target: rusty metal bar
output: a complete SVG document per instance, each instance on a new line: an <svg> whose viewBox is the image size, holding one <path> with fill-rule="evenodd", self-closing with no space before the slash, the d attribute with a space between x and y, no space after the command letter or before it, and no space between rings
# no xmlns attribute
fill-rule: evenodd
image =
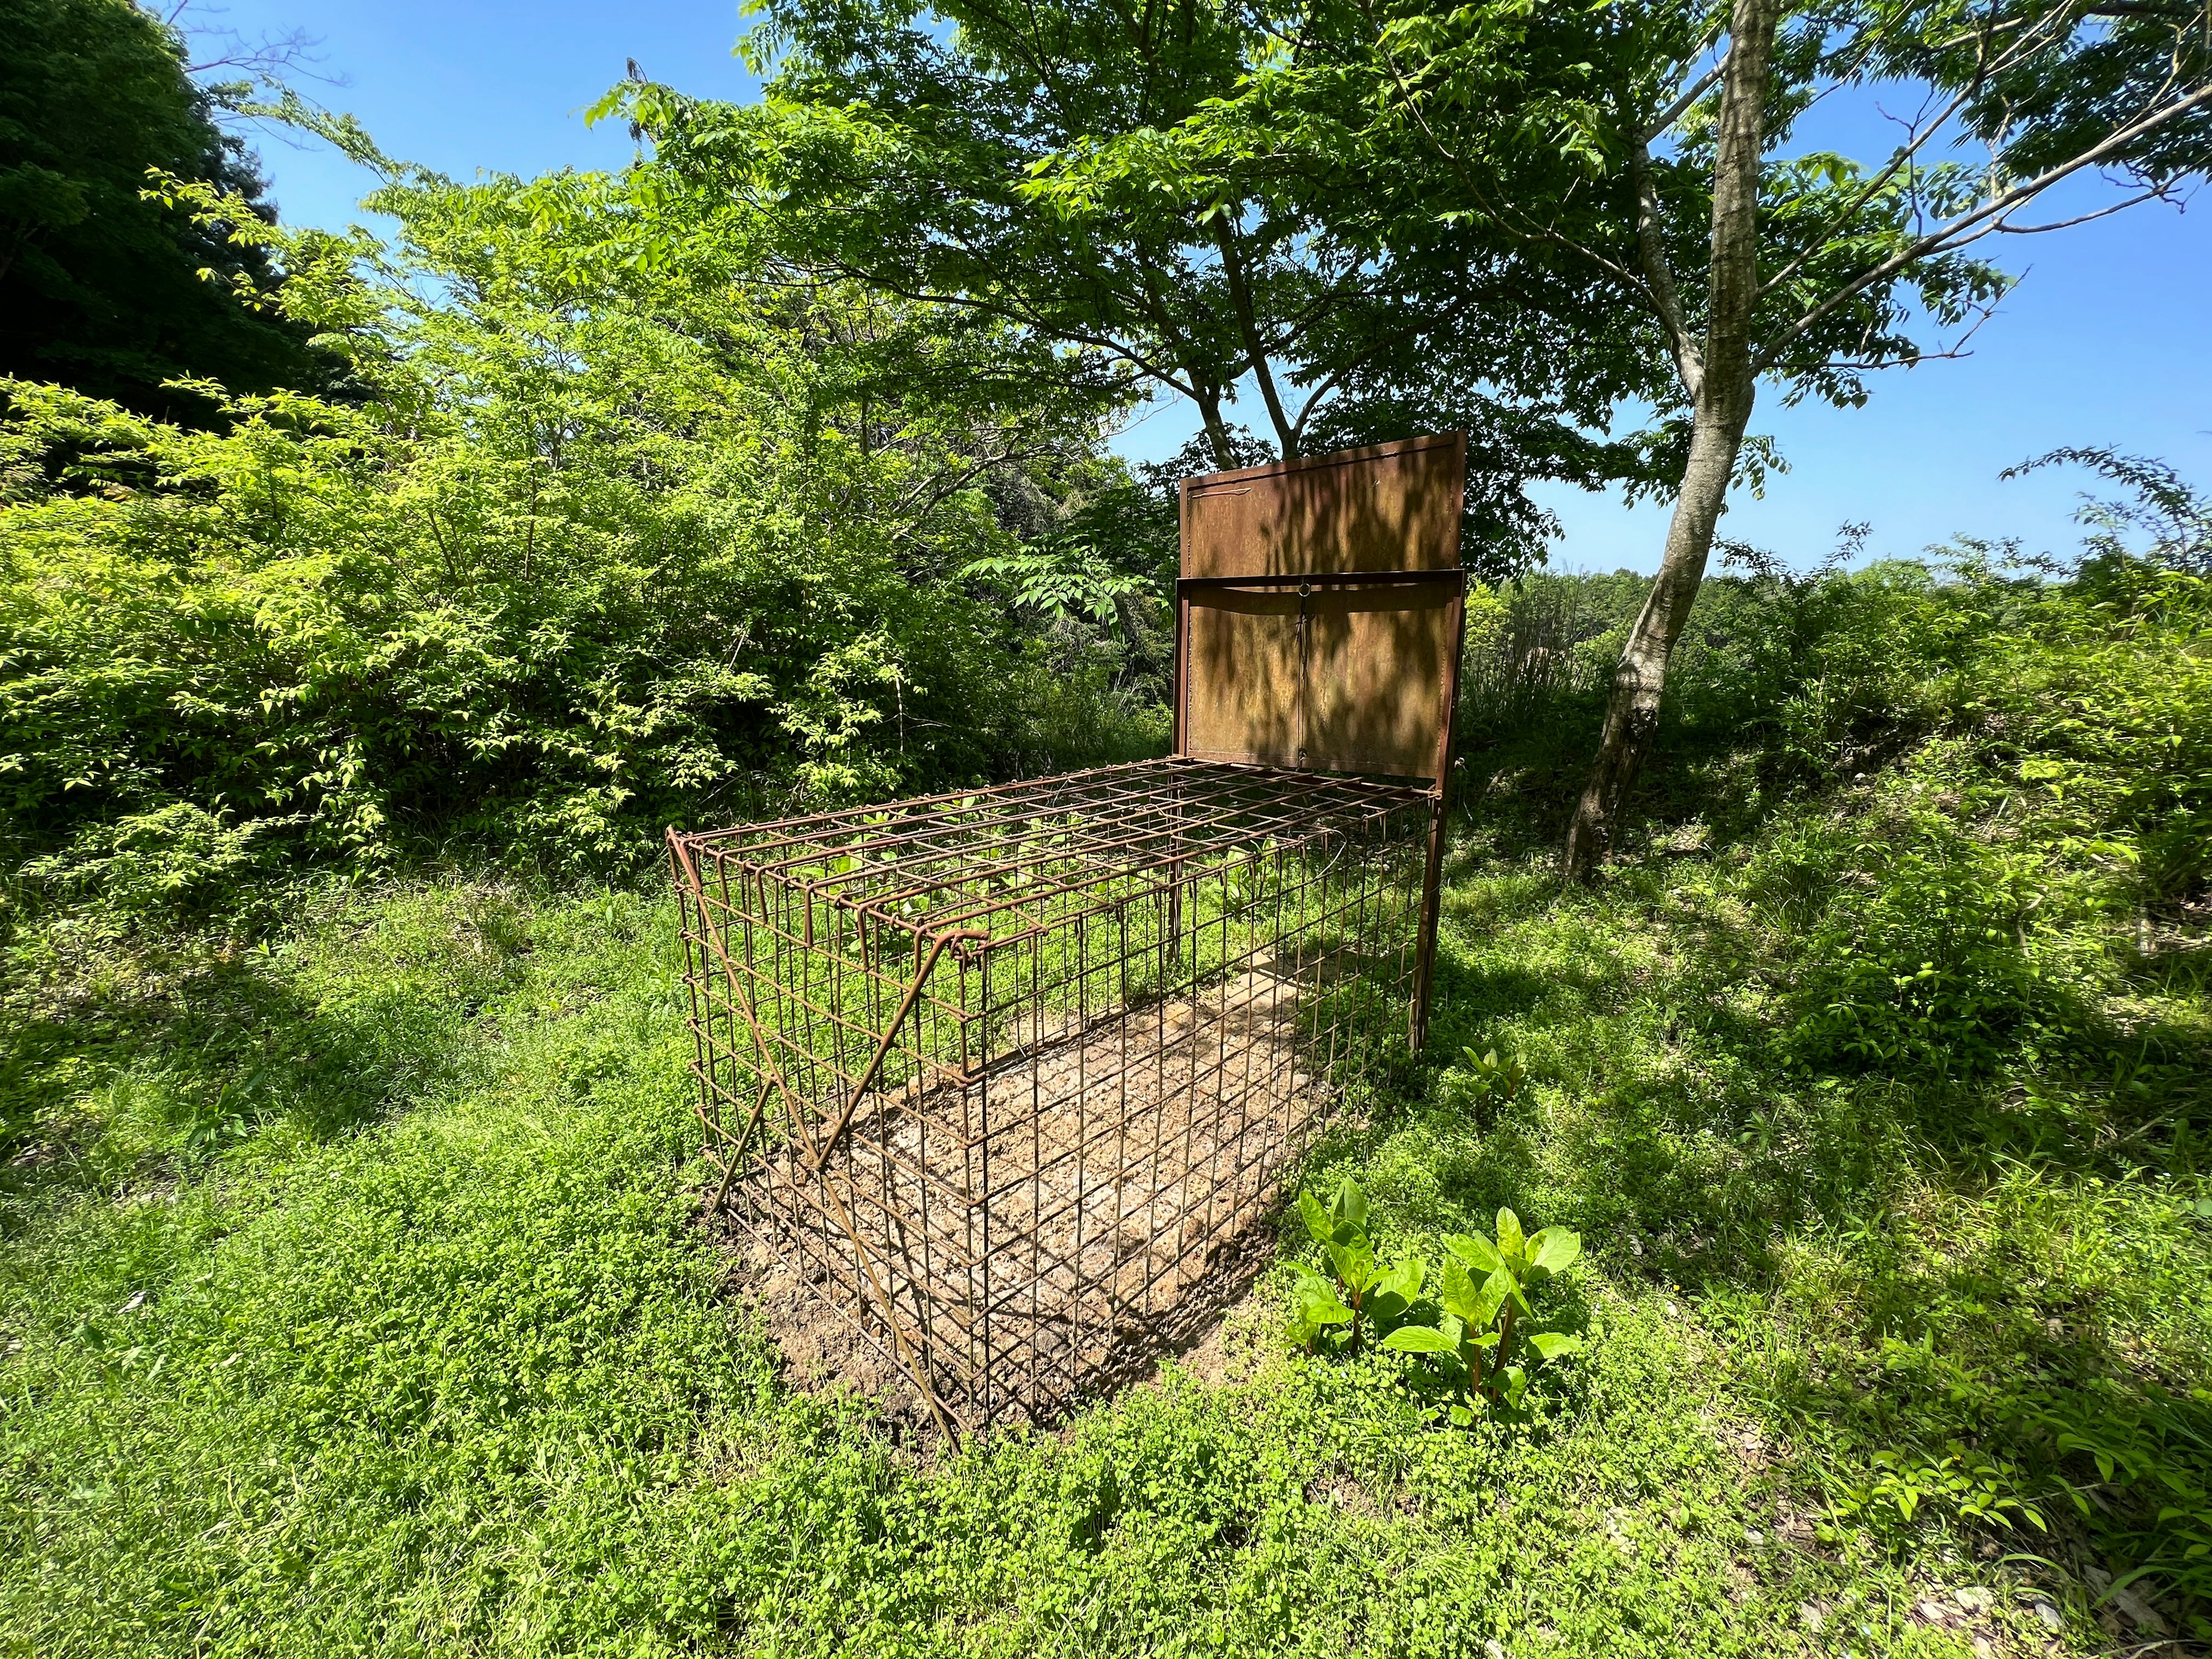
<svg viewBox="0 0 2212 1659"><path fill-rule="evenodd" d="M1409 1047L1417 1054L1425 1046L1434 976L1434 963L1440 920L1441 882L1447 832L1461 675L1465 652L1466 606L1463 585L1454 599L1450 649L1444 660L1442 702L1447 714L1437 733L1434 763L1435 803L1425 866Z"/></svg>
<svg viewBox="0 0 2212 1659"><path fill-rule="evenodd" d="M1230 1265L1256 1260L1246 1235L1264 1217L1382 1025L1407 1019L1431 791L1419 786L1170 759L994 790L984 812L972 793L884 810L813 815L811 856L791 858L778 830L671 836L672 866L683 894L702 1122L714 1153L714 1203L765 1253L795 1263L952 1432L1010 1418L1048 1420L1182 1335L1218 1304ZM927 893L896 899L908 885L824 865L860 834L893 870L934 867ZM940 965L958 944L959 975Z"/></svg>
<svg viewBox="0 0 2212 1659"><path fill-rule="evenodd" d="M1322 571L1178 577L1176 585L1178 593L1250 587L1285 587L1383 586L1440 583L1464 583L1465 572L1455 566L1443 568L1407 570Z"/></svg>
<svg viewBox="0 0 2212 1659"><path fill-rule="evenodd" d="M876 1311L890 1332L901 1361L941 1430L957 1439L960 1425L936 1392L927 1345L915 1343L900 1320L894 1294L878 1274L871 1248L833 1185L824 1185L821 1194L854 1249L854 1258L875 1294ZM767 1079L786 1099L788 1119L819 1167L820 1161L804 1110L786 1082L761 1030L749 994L737 988L737 970L722 943L708 930L702 929L706 941L723 964L734 1001L746 1016L758 1062L765 1070ZM668 839L692 895L702 915L706 908L705 891L685 840L672 829Z"/></svg>
<svg viewBox="0 0 2212 1659"><path fill-rule="evenodd" d="M944 951L958 939L989 940L988 931L969 929L941 933L933 939L926 959L918 969L898 1007L891 1018L868 1065L854 1085L845 1107L824 1138L821 1150L812 1161L818 1173L842 1137L860 1100L877 1077L896 1037Z"/></svg>

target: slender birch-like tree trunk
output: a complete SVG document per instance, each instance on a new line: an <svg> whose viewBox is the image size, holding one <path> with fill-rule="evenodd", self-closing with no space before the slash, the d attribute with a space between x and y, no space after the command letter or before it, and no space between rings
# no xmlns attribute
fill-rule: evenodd
<svg viewBox="0 0 2212 1659"><path fill-rule="evenodd" d="M1698 591L1756 392L1751 328L1759 286L1757 211L1765 109L1782 0L1735 0L1725 68L1714 168L1707 325L1701 346L1689 338L1658 231L1658 202L1650 182L1644 136L1635 137L1632 160L1638 185L1639 261L1693 408L1691 447L1656 580L1614 671L1598 756L1570 825L1562 866L1570 878L1586 879L1611 849L1623 805L1649 750L1657 724L1668 665Z"/></svg>

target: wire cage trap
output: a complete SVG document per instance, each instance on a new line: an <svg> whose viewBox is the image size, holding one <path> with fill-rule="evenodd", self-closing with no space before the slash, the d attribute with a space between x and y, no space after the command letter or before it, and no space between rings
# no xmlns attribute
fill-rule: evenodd
<svg viewBox="0 0 2212 1659"><path fill-rule="evenodd" d="M1260 1260L1263 1218L1351 1081L1384 1052L1419 1046L1425 1019L1458 638L1457 506L1464 452L1450 440L1194 480L1185 486L1185 573L1178 595L1177 754L1155 762L668 839L682 911L700 1119L724 1206L761 1257L788 1263L908 1381L939 1426L952 1431L1011 1419L1048 1420L1195 1334ZM1343 570L1356 539L1261 538L1270 557L1231 550L1227 562L1294 568L1191 574L1206 485L1255 480L1229 502L1249 523L1249 494L1274 492L1300 524L1349 494L1360 508L1426 508L1449 485L1449 536L1397 533L1398 570ZM1364 692L1395 653L1413 661L1412 715L1330 720L1348 676ZM1376 749L1427 727L1424 777L1373 764ZM1407 601L1409 542L1450 602ZM1442 629L1450 649L1411 650Z"/></svg>

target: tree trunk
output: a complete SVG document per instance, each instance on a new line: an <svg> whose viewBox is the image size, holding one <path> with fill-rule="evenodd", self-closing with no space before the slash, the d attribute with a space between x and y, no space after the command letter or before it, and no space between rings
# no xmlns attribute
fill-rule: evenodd
<svg viewBox="0 0 2212 1659"><path fill-rule="evenodd" d="M1237 458L1222 412L1220 397L1209 387L1201 386L1193 397L1200 410L1203 428L1218 468L1224 471L1234 470L1237 465Z"/></svg>
<svg viewBox="0 0 2212 1659"><path fill-rule="evenodd" d="M1746 384L1731 410L1711 409L1701 398L1684 480L1674 507L1659 574L1614 671L1598 754L1569 830L1563 865L1569 878L1585 881L1610 851L1620 813L1656 733L1668 664L1698 593L1752 403L1751 387Z"/></svg>
<svg viewBox="0 0 2212 1659"><path fill-rule="evenodd" d="M1681 349L1680 319L1671 315L1673 289L1662 266L1650 272L1650 286L1675 350L1692 407L1692 438L1657 578L1613 674L1598 755L1570 826L1561 866L1570 879L1586 880L1611 849L1622 809L1656 733L1668 661L1697 597L1755 396L1751 328L1758 287L1757 204L1765 102L1781 0L1735 0L1723 91L1712 196L1708 318L1702 354ZM1640 237L1647 264L1662 257L1658 237Z"/></svg>

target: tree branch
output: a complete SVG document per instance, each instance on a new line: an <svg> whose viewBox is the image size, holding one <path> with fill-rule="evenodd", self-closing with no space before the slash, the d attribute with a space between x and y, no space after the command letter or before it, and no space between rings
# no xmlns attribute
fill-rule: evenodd
<svg viewBox="0 0 2212 1659"><path fill-rule="evenodd" d="M1661 136L1686 112L1724 75L1728 55L1724 51L1720 58L1650 124L1634 137L1639 149Z"/></svg>
<svg viewBox="0 0 2212 1659"><path fill-rule="evenodd" d="M2150 200L2172 198L2173 191L2172 185L2161 185L2148 188L2117 204L2063 220L2033 226L2015 226L2001 220L1993 227L1998 233L2011 234L2037 234L2089 222L2121 212Z"/></svg>
<svg viewBox="0 0 2212 1659"><path fill-rule="evenodd" d="M1212 231L1220 254L1238 325L1264 404L1277 431L1283 459L1295 457L1297 431L1285 416L1267 360L1267 344L1260 337L1250 294L1229 220L1229 210L1225 204L1212 219Z"/></svg>
<svg viewBox="0 0 2212 1659"><path fill-rule="evenodd" d="M1869 269L1802 314L1760 353L1757 366L1763 374L1789 343L1802 336L1825 317L1869 286L1924 258L1963 246L2000 228L1999 222L2023 204L2063 179L2111 156L2140 137L2197 108L2212 104L2212 85L2208 85L2158 111L2143 117L2073 158L1993 198L1990 202L1921 238Z"/></svg>
<svg viewBox="0 0 2212 1659"><path fill-rule="evenodd" d="M1631 133L1630 158L1637 204L1636 238L1638 254L1651 306L1665 334L1682 386L1694 402L1704 383L1704 362L1689 335L1674 279L1668 267L1660 228L1660 209L1646 142L1640 134Z"/></svg>
<svg viewBox="0 0 2212 1659"><path fill-rule="evenodd" d="M1508 210L1492 204L1474 178L1463 158L1437 137L1409 86L1374 16L1371 0L1358 0L1362 10L1376 30L1376 43L1402 102L1433 151L1455 172L1471 197L1508 234L1524 240L1545 240L1584 258L1620 282L1642 303L1656 311L1656 304L1646 283L1630 269L1548 226L1532 222L1530 228L1518 228L1511 222Z"/></svg>
<svg viewBox="0 0 2212 1659"><path fill-rule="evenodd" d="M1996 76L2014 66L2036 39L2035 30L2009 43L1994 61L1979 64L1963 88L1932 120L1923 121L1917 116L1905 125L1909 141L1895 153L1887 165L1870 179L1848 205L1828 216L1802 252L1761 285L1760 298L1784 285L1842 226L1849 222L1885 185L1915 159L1921 149ZM2051 15L2063 16L2063 9Z"/></svg>

